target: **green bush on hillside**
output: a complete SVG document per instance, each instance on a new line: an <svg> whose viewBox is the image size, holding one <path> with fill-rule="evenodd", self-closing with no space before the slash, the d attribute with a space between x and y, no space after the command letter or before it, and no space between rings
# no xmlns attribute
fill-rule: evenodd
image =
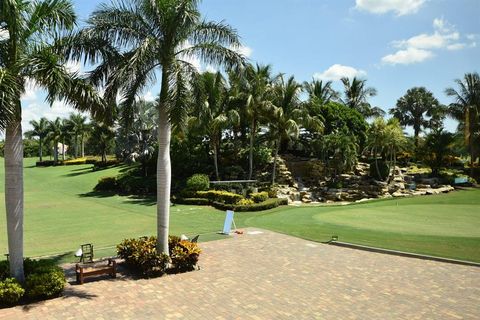
<svg viewBox="0 0 480 320"><path fill-rule="evenodd" d="M189 191L204 191L209 189L210 181L208 176L204 174L195 174L193 175L187 179L186 184L186 189Z"/></svg>

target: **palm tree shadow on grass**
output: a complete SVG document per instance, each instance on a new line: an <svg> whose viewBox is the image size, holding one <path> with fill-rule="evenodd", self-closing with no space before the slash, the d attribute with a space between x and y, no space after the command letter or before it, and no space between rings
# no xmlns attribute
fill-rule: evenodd
<svg viewBox="0 0 480 320"><path fill-rule="evenodd" d="M122 202L126 204L137 204L141 205L150 206L156 205L157 201L156 200L156 196L152 195L142 195L144 196L136 195L121 195L124 199ZM99 198L106 198L115 196L119 194L115 192L107 191L93 191L77 195L82 198L90 197Z"/></svg>

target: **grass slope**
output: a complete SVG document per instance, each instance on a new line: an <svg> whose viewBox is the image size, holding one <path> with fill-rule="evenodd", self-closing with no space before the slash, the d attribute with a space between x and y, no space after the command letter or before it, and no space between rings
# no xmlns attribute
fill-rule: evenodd
<svg viewBox="0 0 480 320"><path fill-rule="evenodd" d="M325 241L335 234L343 241L394 249L474 261L480 261L480 190L470 190L445 195L377 201L347 206L329 206L283 207L256 213L239 213L236 217L237 226L245 227L252 226L263 228L317 241ZM90 192L98 179L103 176L116 175L123 167L93 172L90 165L40 168L34 167L35 159L25 159L25 252L28 257L75 251L81 243L94 243L96 248L111 247L97 252L97 256L114 253L112 246L125 238L154 234L156 225L156 207L153 200L97 194ZM203 234L201 239L206 240L220 238L216 233L222 228L224 213L209 207L189 206L178 205L171 208L171 234ZM7 252L3 182L0 186L0 253ZM0 164L0 179L3 180L3 160ZM65 259L72 260L70 252Z"/></svg>

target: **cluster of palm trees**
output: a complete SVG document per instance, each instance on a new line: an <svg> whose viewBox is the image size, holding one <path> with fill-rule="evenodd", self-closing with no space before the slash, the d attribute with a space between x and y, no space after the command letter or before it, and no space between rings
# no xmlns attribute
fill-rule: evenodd
<svg viewBox="0 0 480 320"><path fill-rule="evenodd" d="M356 79L342 79L345 93L341 94L333 89L331 81L326 82L315 80L301 84L292 77L286 77L282 74L273 75L271 65L255 65L249 64L240 70L229 72L225 78L220 72L215 73L205 72L196 78L192 94L192 107L187 109L188 129L199 135L203 135L209 142L213 157L216 180L221 180L219 172L219 152L222 138L231 137L240 139L248 137L248 172L247 179L252 179L254 168L254 149L258 146L257 139L272 146L274 158L272 176L272 182L275 183L276 159L280 149L298 138L300 133L321 134L324 126L324 120L319 112L320 108L331 102L340 102L357 111L366 118L382 114L378 108L372 108L367 99L375 93L375 89L366 87L366 80ZM308 95L308 99L301 99L304 92Z"/></svg>
<svg viewBox="0 0 480 320"><path fill-rule="evenodd" d="M465 144L470 155L470 164L471 168L480 154L480 77L478 73L466 73L462 79L456 79L457 89L449 87L445 91L446 95L453 98L454 102L447 106L440 104L438 100L434 97L432 93L423 87L416 87L409 89L405 95L398 100L395 107L390 109L390 113L399 120L402 126L411 126L414 131L415 147L419 147L419 135L427 129L437 133L442 131L444 117L450 116L459 122L458 131L463 132L465 139Z"/></svg>
<svg viewBox="0 0 480 320"><path fill-rule="evenodd" d="M23 153L21 119L21 98L27 80L33 80L47 91L47 101L63 100L80 111L89 112L98 125L98 130L92 132L104 150L114 134L114 123L120 126L127 136L133 134L129 126L136 126L136 140L142 142L141 154L151 154L151 146L156 134L157 164L157 251L168 253L168 239L171 179L170 146L172 132L180 132L187 129L205 136L212 150L216 176L220 179L218 157L222 140L227 134L234 138L248 139L249 151L248 179L252 178L254 169L253 152L259 138L270 140L276 158L283 145L296 138L304 131L318 136L325 126L324 119L314 110L333 101L339 102L366 117L383 115L381 109L370 106L368 99L376 94L375 90L366 86L365 79L342 79L344 94L333 91L331 82L314 81L302 85L283 75L272 75L271 67L247 64L245 57L238 53L241 46L236 30L225 23L203 20L198 8L199 0L122 0L100 5L91 15L82 29L75 30L76 16L70 0L1 0L0 6L0 126L5 132L5 197L11 274L23 282ZM45 120L40 120L32 133L42 139L65 142L68 131L73 138L77 155L84 152L84 122L71 119L67 122L58 119L47 124ZM461 82L461 92L447 91L458 100L451 107L452 113L463 119L472 151L478 130L478 83L473 86L477 92L472 98L464 93L462 85L470 89L470 84ZM344 154L355 154L357 141L350 139L336 139L332 136L328 145ZM160 88L155 103L145 108L137 100L159 78ZM227 76L220 73L199 74L191 60L199 58L204 65L226 68ZM82 62L94 69L83 75L69 71L65 64L69 61ZM397 148L393 143L386 149L375 146L374 153L394 153ZM302 92L307 92L308 101L301 101ZM349 147L342 149L339 141L348 142ZM132 152L127 137L125 143L127 151ZM274 167L272 181L276 180Z"/></svg>
<svg viewBox="0 0 480 320"><path fill-rule="evenodd" d="M62 160L65 160L66 151L65 148L66 144L73 145L73 156L76 158L80 156L85 157L85 143L92 127L87 121L87 116L72 113L69 118L65 119L57 118L51 122L47 118L42 118L38 120L32 120L30 123L33 129L24 133L27 138L38 137L39 147L39 159L41 163L43 160L43 150L46 144L50 146L49 150L53 150L54 161L58 163L58 158L59 152L58 147L58 143L62 143Z"/></svg>

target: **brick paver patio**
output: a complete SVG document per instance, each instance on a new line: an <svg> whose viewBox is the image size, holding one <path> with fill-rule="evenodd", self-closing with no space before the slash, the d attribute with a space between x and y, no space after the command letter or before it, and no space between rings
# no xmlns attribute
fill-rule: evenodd
<svg viewBox="0 0 480 320"><path fill-rule="evenodd" d="M64 297L35 304L0 310L0 319L341 319L480 319L480 268L456 265L374 253L320 244L280 234L262 230L260 234L248 234L257 229L247 229L248 233L229 239L200 244L204 250L199 271L147 280L118 279L89 282L81 286L73 285L67 287Z"/></svg>

